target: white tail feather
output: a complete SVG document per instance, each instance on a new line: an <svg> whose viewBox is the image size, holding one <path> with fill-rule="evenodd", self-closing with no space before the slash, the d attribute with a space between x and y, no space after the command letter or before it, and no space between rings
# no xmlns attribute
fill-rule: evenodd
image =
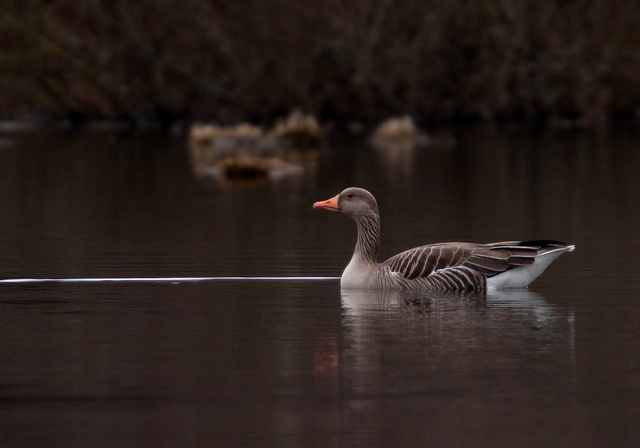
<svg viewBox="0 0 640 448"><path fill-rule="evenodd" d="M540 251L539 255L535 259L534 263L528 266L524 266L511 269L487 279L487 287L490 289L525 288L534 280L559 256L566 252L574 251L575 245L569 246Z"/></svg>

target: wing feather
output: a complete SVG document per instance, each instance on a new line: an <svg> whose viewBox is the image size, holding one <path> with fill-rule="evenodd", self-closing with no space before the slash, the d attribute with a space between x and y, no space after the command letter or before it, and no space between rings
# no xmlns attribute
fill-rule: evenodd
<svg viewBox="0 0 640 448"><path fill-rule="evenodd" d="M468 267L462 266L454 266L435 271L428 279L430 284L434 289L443 290L467 291L476 290L482 290L486 288L486 277L480 273Z"/></svg>
<svg viewBox="0 0 640 448"><path fill-rule="evenodd" d="M528 245L515 241L508 241L499 243L483 244L461 243L446 243L423 246L408 250L397 255L384 262L387 268L407 279L411 280L428 277L443 269L458 266L464 266L489 277L519 266L527 266L533 264L544 242L534 241L535 244ZM546 242L546 247L551 247L557 242Z"/></svg>
<svg viewBox="0 0 640 448"><path fill-rule="evenodd" d="M432 288L443 290L462 290L483 289L486 284L486 279L511 269L532 264L541 253L566 245L556 241L538 240L525 242L509 241L487 244L459 243L445 243L423 246L408 250L397 255L382 263L383 267L392 273L398 275L405 281L415 281Z"/></svg>
<svg viewBox="0 0 640 448"><path fill-rule="evenodd" d="M465 249L462 245L448 243L448 244L431 245L423 246L403 252L389 259L383 263L387 268L405 278L410 280L428 277L437 271L450 267L459 265L472 254L471 246Z"/></svg>

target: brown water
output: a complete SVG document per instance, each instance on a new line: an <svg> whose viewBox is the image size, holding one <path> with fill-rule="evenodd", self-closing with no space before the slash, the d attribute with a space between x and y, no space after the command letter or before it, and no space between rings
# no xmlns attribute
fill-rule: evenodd
<svg viewBox="0 0 640 448"><path fill-rule="evenodd" d="M0 446L43 447L401 446L484 447L612 447L635 446L640 438L640 178L640 135L622 132L600 137L584 134L535 135L471 131L457 133L457 147L391 152L339 145L302 155L307 162L305 175L270 184L234 186L198 182L191 174L189 156L181 141L150 135L120 140L103 135L55 135L31 137L0 147L0 274L5 278L240 276L339 276L352 251L356 227L344 216L312 210L313 201L329 198L350 184L366 187L377 195L382 215L382 258L418 244L452 240L480 241L550 238L576 243L577 250L558 259L530 289L481 297L457 295L341 292L337 280L225 280L155 283L0 283Z"/></svg>

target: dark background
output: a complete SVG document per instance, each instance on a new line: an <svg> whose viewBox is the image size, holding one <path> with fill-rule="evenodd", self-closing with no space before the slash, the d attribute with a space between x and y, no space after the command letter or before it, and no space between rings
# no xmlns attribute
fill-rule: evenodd
<svg viewBox="0 0 640 448"><path fill-rule="evenodd" d="M267 125L297 107L339 125L352 121L375 122L394 114L410 114L426 124L513 120L559 124L570 118L582 125L601 125L610 122L636 122L640 92L640 5L633 1L590 0L574 1L523 1L457 0L435 1L248 0L228 1L188 0L99 0L79 2L36 0L19 1L1 0L0 5L0 118L43 122L63 119L78 123L88 119L120 119L139 125L149 123L169 125L177 121L206 120L226 124L244 120Z"/></svg>

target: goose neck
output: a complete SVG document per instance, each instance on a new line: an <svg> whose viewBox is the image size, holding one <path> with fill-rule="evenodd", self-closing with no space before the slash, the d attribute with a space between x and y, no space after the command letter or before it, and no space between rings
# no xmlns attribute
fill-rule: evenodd
<svg viewBox="0 0 640 448"><path fill-rule="evenodd" d="M356 219L358 231L357 241L354 253L354 258L357 257L361 259L361 261L368 263L376 264L380 238L380 227L379 218L376 216L363 216Z"/></svg>

